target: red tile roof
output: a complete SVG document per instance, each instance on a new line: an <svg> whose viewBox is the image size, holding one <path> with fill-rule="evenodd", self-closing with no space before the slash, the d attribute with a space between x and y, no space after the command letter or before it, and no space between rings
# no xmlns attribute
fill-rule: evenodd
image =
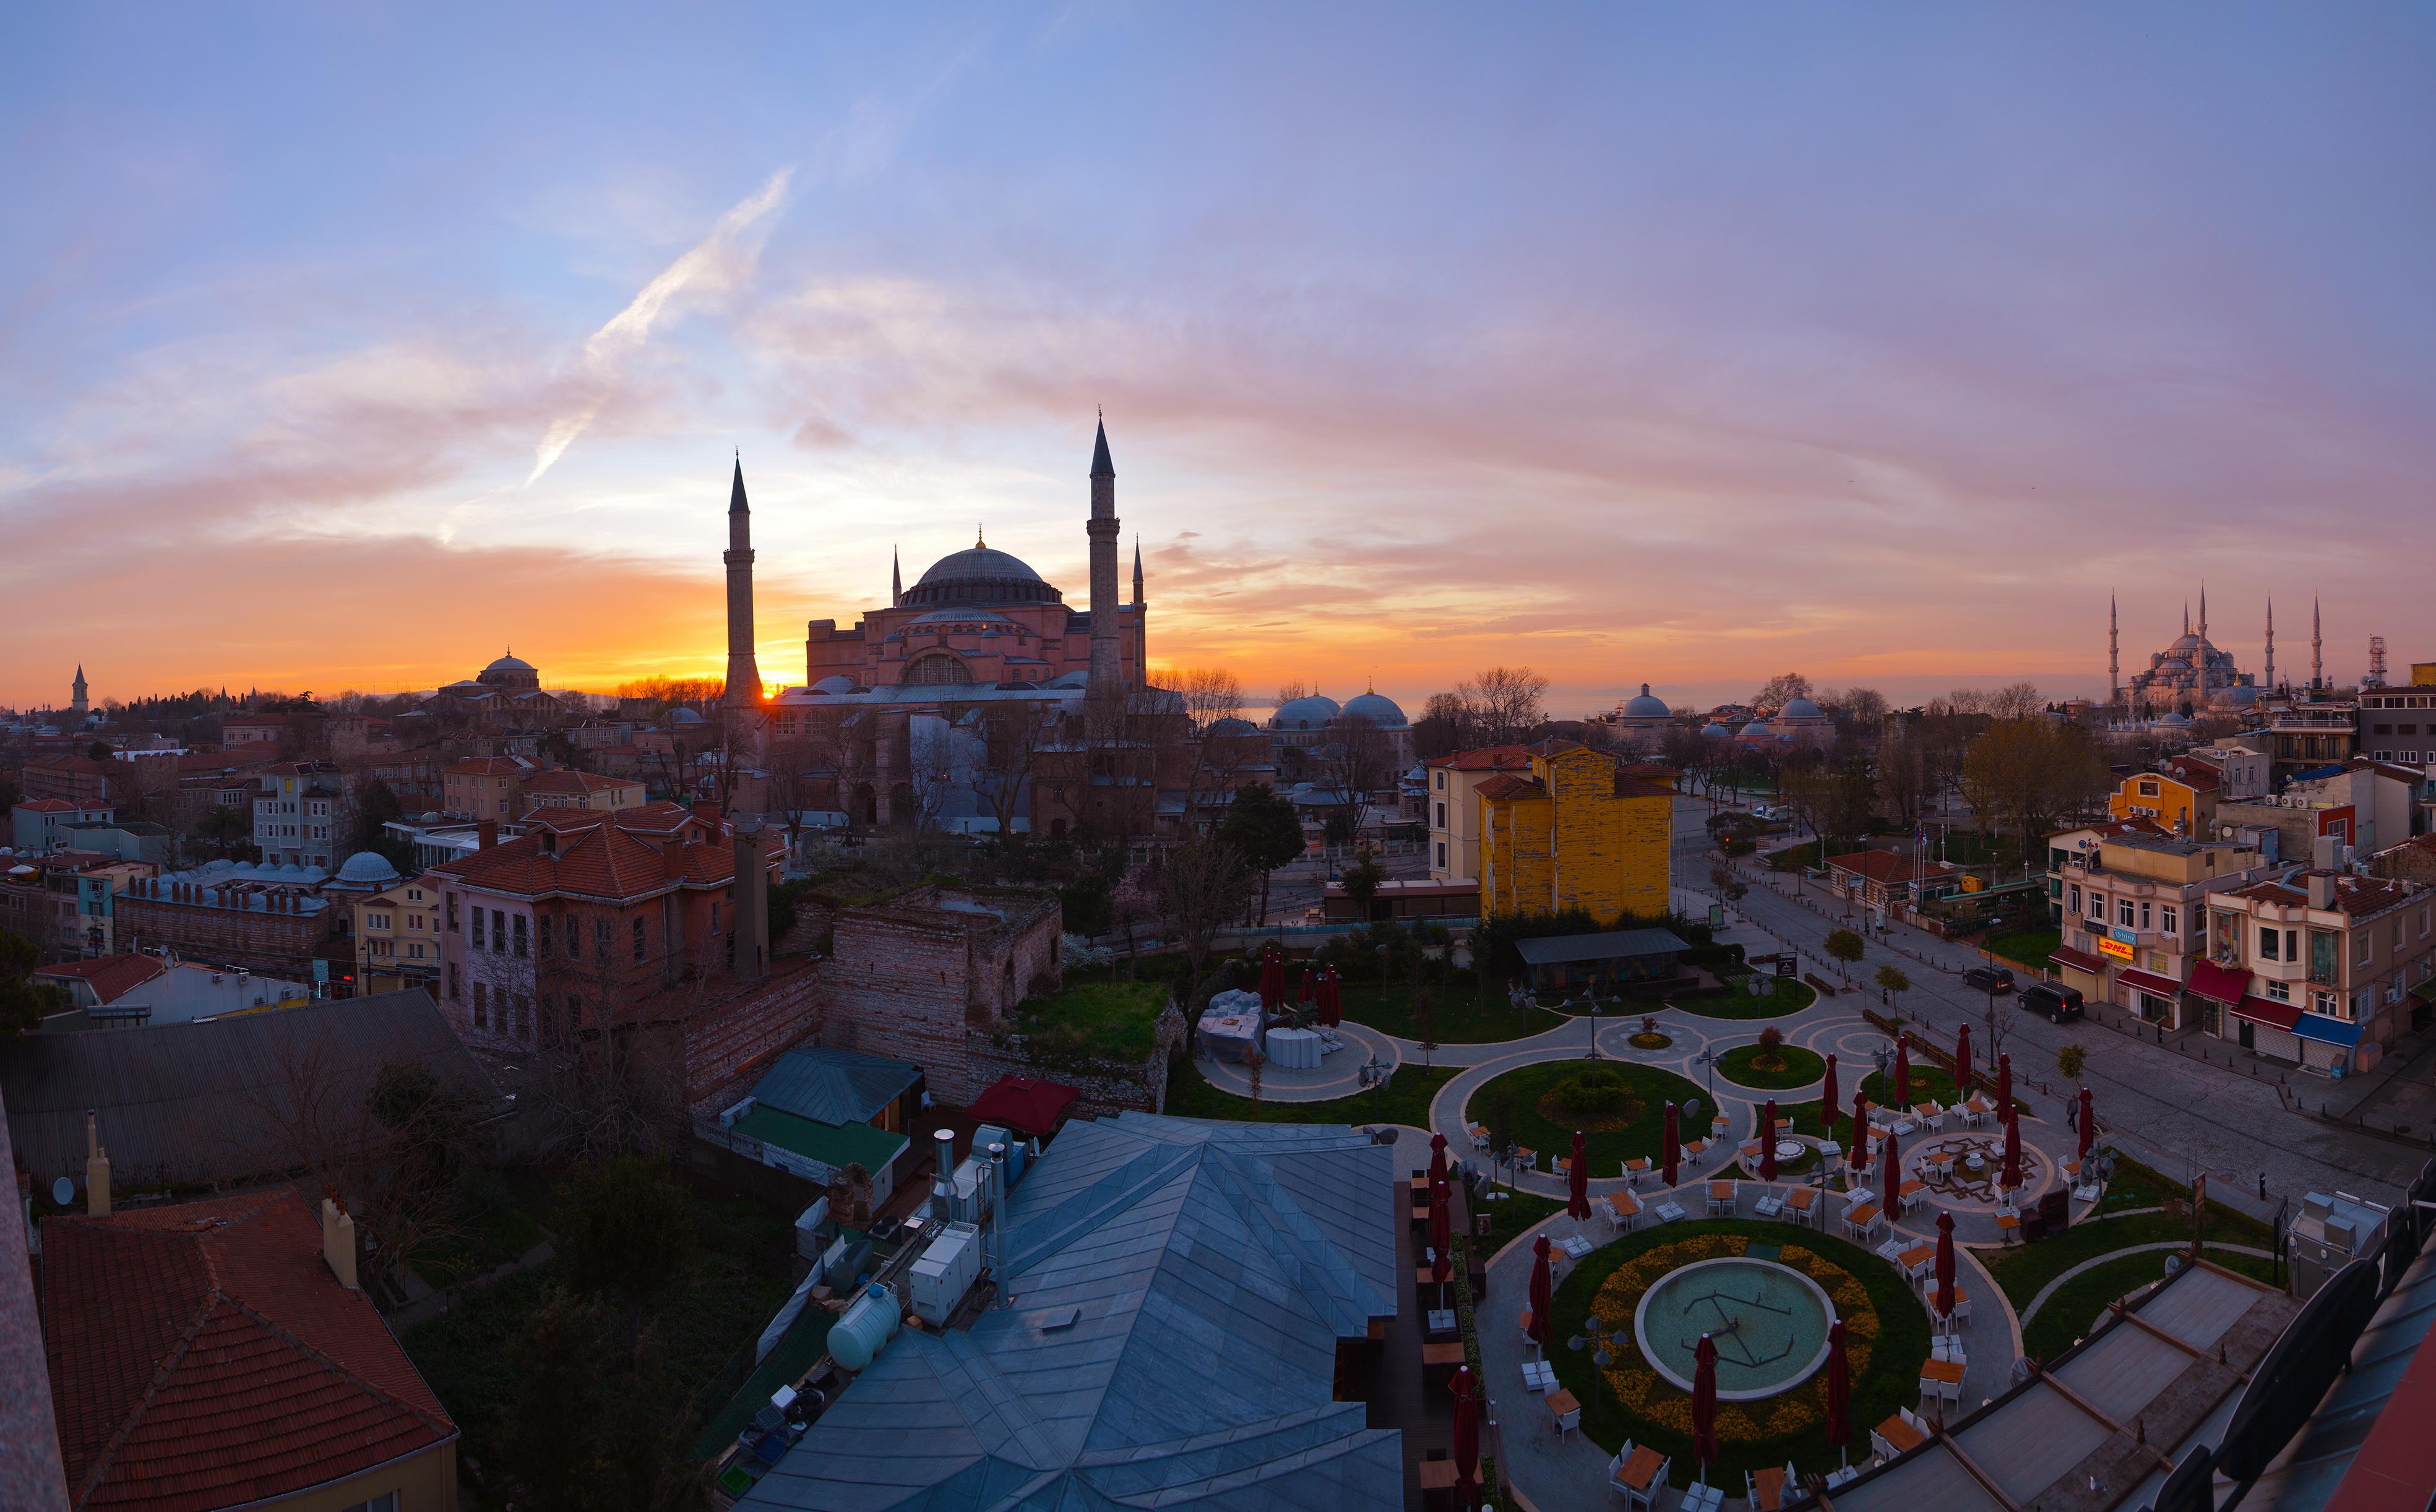
<svg viewBox="0 0 2436 1512"><path fill-rule="evenodd" d="M633 779L618 778L564 769L534 773L525 780L526 793L589 793L637 787L638 783Z"/></svg>
<svg viewBox="0 0 2436 1512"><path fill-rule="evenodd" d="M680 886L722 886L734 878L734 848L730 843L645 839L603 820L618 818L613 814L595 814L587 825L548 825L524 836L433 869L473 886L523 896L573 895L626 901L655 895ZM764 852L773 851L774 835L763 837ZM544 839L551 840L554 853L544 848Z"/></svg>
<svg viewBox="0 0 2436 1512"><path fill-rule="evenodd" d="M59 799L44 797L18 801L15 808L41 812L73 812L85 811L96 807L108 807L107 805L96 806L80 805Z"/></svg>
<svg viewBox="0 0 2436 1512"><path fill-rule="evenodd" d="M166 968L159 959L142 954L123 954L43 966L32 973L35 977L59 981L78 980L87 982L102 1004L108 1004L133 988L162 974Z"/></svg>
<svg viewBox="0 0 2436 1512"><path fill-rule="evenodd" d="M363 1294L342 1288L322 1262L319 1219L293 1187L94 1218L58 1217L44 1222L43 1324L58 1431L76 1507L142 1506L148 1512L198 1512L285 1496L442 1443L457 1430Z"/></svg>
<svg viewBox="0 0 2436 1512"><path fill-rule="evenodd" d="M528 764L514 757L500 756L468 758L456 762L445 769L447 774L486 775L516 775L526 773L532 770Z"/></svg>
<svg viewBox="0 0 2436 1512"><path fill-rule="evenodd" d="M1532 754L1529 748L1520 745L1505 745L1460 752L1431 759L1426 765L1459 771L1506 771L1528 768Z"/></svg>
<svg viewBox="0 0 2436 1512"><path fill-rule="evenodd" d="M115 763L97 761L81 755L65 755L27 764L29 769L38 768L45 770L107 775L118 770Z"/></svg>
<svg viewBox="0 0 2436 1512"><path fill-rule="evenodd" d="M1677 795L1677 791L1671 784L1646 780L1619 772L1614 780L1614 797L1662 797L1670 799Z"/></svg>
<svg viewBox="0 0 2436 1512"><path fill-rule="evenodd" d="M2412 895L2414 889L2403 881L2335 873L2332 910L2358 917L2375 914L2401 903ZM2308 905L2306 877L2323 873L2298 873L2292 882L2268 881L2231 891L2227 895L2295 908Z"/></svg>
<svg viewBox="0 0 2436 1512"><path fill-rule="evenodd" d="M1960 869L1944 863L1920 860L1886 849L1872 849L1831 858L1827 863L1830 868L1851 872L1874 884L1885 886L1905 885L1915 880L1928 880L1958 875Z"/></svg>
<svg viewBox="0 0 2436 1512"><path fill-rule="evenodd" d="M1545 787L1538 779L1521 777L1508 773L1501 773L1483 781L1475 791L1482 799L1493 801L1515 801L1542 798L1546 796Z"/></svg>

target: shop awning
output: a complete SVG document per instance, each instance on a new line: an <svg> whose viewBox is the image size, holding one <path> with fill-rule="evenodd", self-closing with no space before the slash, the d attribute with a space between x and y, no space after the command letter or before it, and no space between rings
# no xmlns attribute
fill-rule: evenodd
<svg viewBox="0 0 2436 1512"><path fill-rule="evenodd" d="M2250 975L2246 970L2223 965L2203 959L2194 961L2187 991L2228 1006L2238 1006L2247 996Z"/></svg>
<svg viewBox="0 0 2436 1512"><path fill-rule="evenodd" d="M2255 996L2246 996L2237 1002L2226 1006L2236 1017L2280 1030L2292 1031L2303 1012L2292 1004L2277 1002Z"/></svg>
<svg viewBox="0 0 2436 1512"><path fill-rule="evenodd" d="M2363 1035L2362 1026L2316 1013L2302 1013L2293 1026L2293 1032L2303 1037L2343 1048L2355 1047Z"/></svg>
<svg viewBox="0 0 2436 1512"><path fill-rule="evenodd" d="M2182 984L2172 979L2149 971L2127 967L2118 970L2117 979L2120 983L2158 996L2172 998L2181 992Z"/></svg>
<svg viewBox="0 0 2436 1512"><path fill-rule="evenodd" d="M2099 959L2087 953L2066 947L2059 947L2050 953L2049 959L2058 965L2096 975L2103 972L2104 965Z"/></svg>
<svg viewBox="0 0 2436 1512"><path fill-rule="evenodd" d="M2411 989L2410 995L2422 1002L2436 1003L2436 978L2432 978L2427 981L2423 982Z"/></svg>

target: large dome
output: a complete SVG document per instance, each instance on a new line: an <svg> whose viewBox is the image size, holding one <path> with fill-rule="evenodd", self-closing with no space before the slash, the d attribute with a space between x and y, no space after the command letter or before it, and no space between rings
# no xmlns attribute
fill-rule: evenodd
<svg viewBox="0 0 2436 1512"><path fill-rule="evenodd" d="M1383 728L1404 728L1408 722L1403 711L1394 701L1372 690L1347 701L1342 711L1345 716L1366 718L1375 725Z"/></svg>
<svg viewBox="0 0 2436 1512"><path fill-rule="evenodd" d="M350 856L339 868L338 878L340 882L362 885L384 886L400 879L400 875L388 859L374 851L362 851Z"/></svg>
<svg viewBox="0 0 2436 1512"><path fill-rule="evenodd" d="M1340 704L1321 694L1314 693L1290 701L1278 708L1272 718L1271 728L1303 730L1323 728L1342 712Z"/></svg>
<svg viewBox="0 0 2436 1512"><path fill-rule="evenodd" d="M1798 697L1789 701L1778 711L1779 717L1801 720L1818 720L1825 717L1818 704L1807 699Z"/></svg>
<svg viewBox="0 0 2436 1512"><path fill-rule="evenodd" d="M1625 704L1621 712L1625 718L1644 719L1650 718L1662 719L1669 717L1670 711L1664 701L1652 695L1649 684L1644 683L1641 686L1641 693Z"/></svg>
<svg viewBox="0 0 2436 1512"><path fill-rule="evenodd" d="M509 655L504 655L487 666L484 669L491 672L513 671L531 672L537 670L534 667L521 659Z"/></svg>
<svg viewBox="0 0 2436 1512"><path fill-rule="evenodd" d="M1010 554L979 545L940 559L925 573L915 586L904 593L905 607L931 608L954 605L1062 603L1062 595L1025 563Z"/></svg>

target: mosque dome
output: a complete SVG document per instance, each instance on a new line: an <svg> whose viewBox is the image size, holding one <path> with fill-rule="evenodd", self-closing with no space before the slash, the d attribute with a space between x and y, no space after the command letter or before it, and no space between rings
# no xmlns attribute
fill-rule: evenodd
<svg viewBox="0 0 2436 1512"><path fill-rule="evenodd" d="M1018 558L978 543L973 547L939 559L903 597L904 607L926 608L965 605L1062 603L1062 594Z"/></svg>
<svg viewBox="0 0 2436 1512"><path fill-rule="evenodd" d="M531 664L511 654L502 656L489 664L483 670L489 672L533 672L537 669Z"/></svg>
<svg viewBox="0 0 2436 1512"><path fill-rule="evenodd" d="M2189 726L2192 722L2189 717L2175 710L2165 715L2157 721L2160 725L2176 726Z"/></svg>
<svg viewBox="0 0 2436 1512"><path fill-rule="evenodd" d="M1366 691L1346 702L1342 711L1345 716L1366 718L1375 725L1383 728L1403 728L1409 723L1402 710L1394 701L1374 691Z"/></svg>
<svg viewBox="0 0 2436 1512"><path fill-rule="evenodd" d="M1797 697L1787 702L1778 712L1779 717L1801 720L1818 720L1826 718L1819 706L1808 699Z"/></svg>
<svg viewBox="0 0 2436 1512"><path fill-rule="evenodd" d="M336 878L342 883L375 887L388 885L400 880L400 875L387 858L374 851L360 851L349 857L341 865Z"/></svg>
<svg viewBox="0 0 2436 1512"><path fill-rule="evenodd" d="M702 715L689 707L681 706L670 712L670 721L671 725L682 726L699 725L705 722Z"/></svg>
<svg viewBox="0 0 2436 1512"><path fill-rule="evenodd" d="M1763 720L1753 720L1743 726L1740 735L1748 739L1764 739L1769 737L1772 733L1768 724Z"/></svg>
<svg viewBox="0 0 2436 1512"><path fill-rule="evenodd" d="M1712 721L1699 732L1704 738L1724 739L1731 739L1732 732L1722 722Z"/></svg>
<svg viewBox="0 0 2436 1512"><path fill-rule="evenodd" d="M1257 726L1250 721L1235 717L1225 717L1211 722L1206 733L1211 736L1239 737L1258 734Z"/></svg>
<svg viewBox="0 0 2436 1512"><path fill-rule="evenodd" d="M2237 684L2218 688L2212 693L2210 701L2215 708L2244 709L2254 705L2262 691L2253 685Z"/></svg>
<svg viewBox="0 0 2436 1512"><path fill-rule="evenodd" d="M1671 713L1663 700L1653 696L1650 691L1650 685L1644 683L1641 686L1641 693L1624 704L1621 713L1625 718L1666 718Z"/></svg>
<svg viewBox="0 0 2436 1512"><path fill-rule="evenodd" d="M1314 730L1323 728L1344 711L1336 702L1315 692L1288 702L1278 708L1271 719L1270 728L1280 730Z"/></svg>

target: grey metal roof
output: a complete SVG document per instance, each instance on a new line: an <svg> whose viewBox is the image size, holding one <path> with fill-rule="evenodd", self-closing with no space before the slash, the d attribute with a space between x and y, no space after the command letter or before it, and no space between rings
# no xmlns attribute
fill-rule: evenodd
<svg viewBox="0 0 2436 1512"><path fill-rule="evenodd" d="M1398 1311L1394 1228L1400 1219L1392 1152L1344 1127L1230 1124L1128 1114L1070 1124L1013 1195L1006 1213L1010 1306L991 1309L966 1332L902 1332L740 1504L812 1512L1015 1512L1129 1507L1357 1512L1402 1505L1401 1434L1366 1428L1365 1404L1332 1400L1336 1342Z"/></svg>
<svg viewBox="0 0 2436 1512"><path fill-rule="evenodd" d="M1691 947L1682 940L1664 929L1650 928L1627 930L1522 939L1515 946L1525 962L1533 965L1622 959L1682 951Z"/></svg>
<svg viewBox="0 0 2436 1512"><path fill-rule="evenodd" d="M319 1125L322 1138L342 1131L383 1063L399 1060L426 1066L447 1090L474 1099L485 1115L504 1106L495 1083L456 1036L426 992L417 989L187 1023L24 1036L0 1054L0 1093L20 1163L44 1187L61 1173L83 1180L86 1109L95 1109L119 1190L150 1184L188 1185L286 1172L305 1163L297 1150L305 1123Z"/></svg>
<svg viewBox="0 0 2436 1512"><path fill-rule="evenodd" d="M809 1121L834 1125L867 1122L922 1078L924 1071L918 1065L836 1049L808 1048L785 1051L754 1086L751 1096L759 1104Z"/></svg>

